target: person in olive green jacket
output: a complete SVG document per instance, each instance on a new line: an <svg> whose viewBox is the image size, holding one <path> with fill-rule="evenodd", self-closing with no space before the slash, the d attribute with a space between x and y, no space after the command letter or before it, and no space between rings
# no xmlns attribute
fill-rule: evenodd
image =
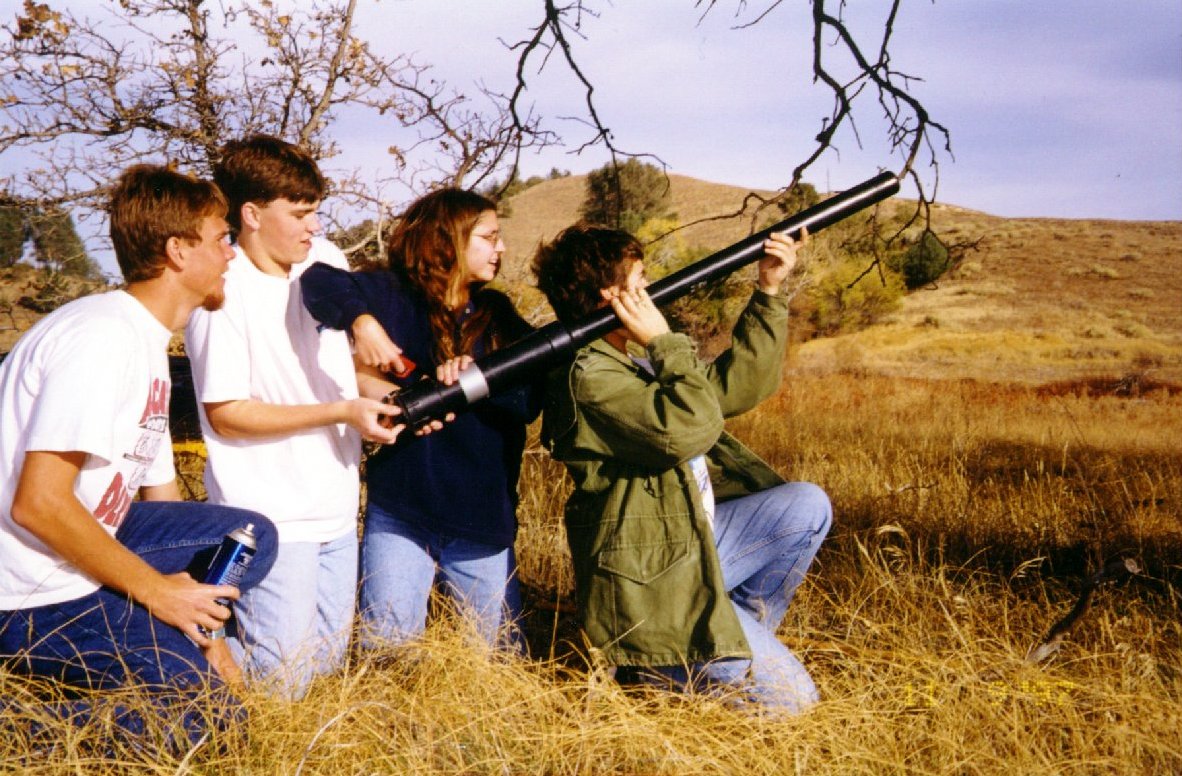
<svg viewBox="0 0 1182 776"><path fill-rule="evenodd" d="M795 265L797 244L784 234L765 241L755 293L735 324L732 346L711 364L699 360L689 337L672 331L646 292L642 246L626 232L578 224L539 249L533 263L539 286L562 321L575 321L608 304L624 325L580 350L571 366L552 374L543 421L543 438L553 457L564 463L576 486L565 507L565 524L574 567L580 620L591 644L602 652L622 683L662 684L682 691L723 691L740 702L791 714L813 704L819 696L807 671L774 633L831 524L831 506L825 493L812 483L788 483L724 429L724 420L748 410L773 393L779 384L787 336L789 301L779 290ZM643 352L643 357L630 356L629 345Z"/></svg>

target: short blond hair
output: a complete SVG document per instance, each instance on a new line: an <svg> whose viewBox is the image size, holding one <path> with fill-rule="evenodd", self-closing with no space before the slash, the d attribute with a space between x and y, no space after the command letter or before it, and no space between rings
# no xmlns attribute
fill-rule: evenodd
<svg viewBox="0 0 1182 776"><path fill-rule="evenodd" d="M126 169L113 188L109 204L110 234L117 260L125 281L129 283L153 279L161 275L165 267L167 241L171 236L195 241L200 239L200 230L203 219L210 216L225 217L228 208L226 199L215 184L159 165L141 164Z"/></svg>

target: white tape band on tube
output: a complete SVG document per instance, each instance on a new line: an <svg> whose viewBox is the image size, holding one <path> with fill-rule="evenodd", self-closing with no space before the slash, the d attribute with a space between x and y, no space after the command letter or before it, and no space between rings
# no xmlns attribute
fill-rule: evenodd
<svg viewBox="0 0 1182 776"><path fill-rule="evenodd" d="M490 391L484 376L479 368L474 365L462 371L458 377L458 382L464 395L470 404L488 396Z"/></svg>

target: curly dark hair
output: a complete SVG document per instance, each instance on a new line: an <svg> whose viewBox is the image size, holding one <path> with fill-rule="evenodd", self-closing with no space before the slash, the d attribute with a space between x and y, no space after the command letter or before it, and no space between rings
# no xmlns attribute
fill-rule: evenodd
<svg viewBox="0 0 1182 776"><path fill-rule="evenodd" d="M626 259L643 260L643 247L637 239L625 231L591 224L581 223L567 228L550 242L539 247L533 259L532 268L539 288L547 298L559 320L569 323L582 318L600 306L603 301L600 290L626 281Z"/></svg>

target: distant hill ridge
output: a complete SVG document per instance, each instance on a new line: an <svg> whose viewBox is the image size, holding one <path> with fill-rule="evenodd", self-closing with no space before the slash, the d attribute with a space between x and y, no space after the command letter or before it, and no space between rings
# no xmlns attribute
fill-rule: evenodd
<svg viewBox="0 0 1182 776"><path fill-rule="evenodd" d="M947 239L979 245L933 288L913 292L890 320L859 333L805 343L793 357L793 366L805 369L860 369L928 377L967 377L1038 382L1079 375L1149 371L1175 381L1182 377L1182 223L1031 218L1009 219L939 203L932 208L934 228ZM532 285L529 262L536 246L576 220L584 194L585 176L572 176L540 182L512 198L501 227L508 246L502 278L511 284ZM672 209L682 224L738 211L750 189L670 175ZM19 266L0 271L0 353L40 314L20 304L21 297L36 297L38 272ZM700 223L677 233L685 245L717 249L747 236L752 226L750 208L745 216Z"/></svg>
<svg viewBox="0 0 1182 776"><path fill-rule="evenodd" d="M507 244L507 279L514 282L529 280L528 266L530 258L539 243L552 238L562 229L578 220L578 212L585 196L585 176L579 175L543 181L510 198L511 215L503 220L502 230ZM742 207L744 195L754 190L704 181L680 175L669 175L672 209L680 223L687 224L736 212ZM751 220L755 202L745 216L698 224L679 231L679 238L689 245L700 245L716 249L735 242L750 233ZM755 191L762 196L770 196L775 192Z"/></svg>

